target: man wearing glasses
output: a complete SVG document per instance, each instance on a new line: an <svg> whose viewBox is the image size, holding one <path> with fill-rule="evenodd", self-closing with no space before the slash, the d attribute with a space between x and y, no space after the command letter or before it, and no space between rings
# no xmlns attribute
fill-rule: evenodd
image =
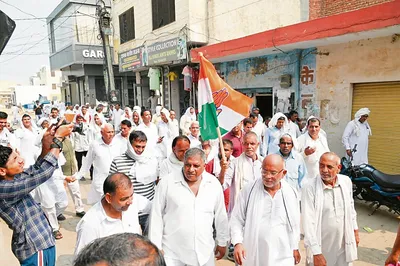
<svg viewBox="0 0 400 266"><path fill-rule="evenodd" d="M285 164L285 168L287 172L284 178L299 194L301 192L300 187L301 189L301 182L307 174L307 169L303 157L297 152L293 149L297 143L296 138L293 138L290 133L285 133L280 136L279 142L279 151L277 152L284 160Z"/></svg>
<svg viewBox="0 0 400 266"><path fill-rule="evenodd" d="M369 136L373 134L367 120L371 111L367 108L362 108L355 113L355 119L349 122L346 127L343 134L342 138L342 142L346 150L348 158L352 159L352 165L368 164L368 148ZM355 146L357 144L356 152L351 151Z"/></svg>
<svg viewBox="0 0 400 266"><path fill-rule="evenodd" d="M271 154L264 159L260 170L262 177L247 184L240 193L232 213L230 221L231 241L234 246L234 254L235 260L238 265L251 266L255 265L260 266L291 266L300 262L301 257L298 248L300 237L300 213L297 192L283 179L287 172L283 158L277 154Z"/></svg>

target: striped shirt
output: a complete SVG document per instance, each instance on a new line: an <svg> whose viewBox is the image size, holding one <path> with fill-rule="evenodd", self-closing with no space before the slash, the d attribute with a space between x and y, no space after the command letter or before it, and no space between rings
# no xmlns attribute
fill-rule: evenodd
<svg viewBox="0 0 400 266"><path fill-rule="evenodd" d="M19 261L24 261L39 251L55 246L55 240L52 234L52 230L46 217L40 206L34 200L29 193L34 189L52 177L54 170L58 168L57 159L53 154L49 153L42 159L38 159L38 161L23 172L14 176L14 180L0 180L0 216L13 231L12 242L12 251Z"/></svg>
<svg viewBox="0 0 400 266"><path fill-rule="evenodd" d="M135 176L130 175L130 171L132 167L135 162L135 160L129 157L125 154L114 158L111 164L109 174L117 173L122 173L128 176L131 180L133 184L134 192L136 194L138 194L145 197L149 200L152 201L154 197L155 191L155 182L152 182L148 184L144 184L137 181ZM139 216L143 215L143 214L139 212Z"/></svg>

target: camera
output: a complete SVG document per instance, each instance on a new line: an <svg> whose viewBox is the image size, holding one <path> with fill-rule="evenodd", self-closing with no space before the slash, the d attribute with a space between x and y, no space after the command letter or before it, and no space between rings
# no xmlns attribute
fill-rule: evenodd
<svg viewBox="0 0 400 266"><path fill-rule="evenodd" d="M74 126L72 132L76 132L81 135L86 135L83 132L83 125L82 123L80 124L74 124ZM59 127L63 125L67 125L71 123L65 120L62 121L62 123L58 125L59 122L60 120L60 118L58 118L57 121L56 126L57 124L56 131L58 128Z"/></svg>

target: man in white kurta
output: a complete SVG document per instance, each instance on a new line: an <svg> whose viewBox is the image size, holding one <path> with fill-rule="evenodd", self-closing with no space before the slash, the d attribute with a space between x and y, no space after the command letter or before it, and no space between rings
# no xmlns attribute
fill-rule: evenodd
<svg viewBox="0 0 400 266"><path fill-rule="evenodd" d="M190 148L190 140L185 136L177 136L172 142L172 151L168 157L161 162L160 166L159 177L160 179L172 173L173 172L178 172L182 170L185 152Z"/></svg>
<svg viewBox="0 0 400 266"><path fill-rule="evenodd" d="M239 265L250 266L291 266L300 262L300 255L298 248L300 237L300 213L297 193L283 178L286 173L284 161L279 155L274 154L266 157L263 162L262 169L262 179L258 179L247 184L240 193L239 197L232 213L230 221L231 241L235 248L234 254L235 260Z"/></svg>
<svg viewBox="0 0 400 266"><path fill-rule="evenodd" d="M319 162L320 156L326 152L330 152L326 136L326 135L321 132L320 124L320 120L314 117L308 119L307 124L307 131L297 139L298 145L297 150L303 157L306 164L308 175L307 173L307 178L304 178L303 182L307 182L311 179L315 178L319 173Z"/></svg>
<svg viewBox="0 0 400 266"><path fill-rule="evenodd" d="M131 131L132 127L132 123L128 120L124 119L120 124L119 129L120 127L120 132L114 136L114 141L119 142L120 148L120 155L124 154L126 152L127 146L129 142L129 138Z"/></svg>
<svg viewBox="0 0 400 266"><path fill-rule="evenodd" d="M347 157L353 159L352 162L353 165L368 164L368 148L369 136L373 134L367 120L371 111L367 108L362 108L355 113L355 119L349 122L346 127L343 134L342 138L342 142L346 150ZM352 150L355 146L357 145L356 150L353 154Z"/></svg>
<svg viewBox="0 0 400 266"><path fill-rule="evenodd" d="M351 265L353 261L357 259L357 248L359 240L356 213L354 206L352 187L352 183L349 177L338 174L341 168L340 159L335 153L329 152L322 155L320 159L319 166L320 175L312 181L308 182L302 190L302 217L304 233L304 242L307 249L307 261L308 265L318 266L322 265L337 266L342 266Z"/></svg>
<svg viewBox="0 0 400 266"><path fill-rule="evenodd" d="M171 130L172 139L178 136L179 136L179 123L177 119L176 118L176 112L174 110L170 110Z"/></svg>
<svg viewBox="0 0 400 266"><path fill-rule="evenodd" d="M134 194L134 189L131 180L126 175L119 173L115 173L107 178L104 183L104 197L89 210L76 227L77 237L75 256L87 245L97 239L119 233L132 233L141 234L138 217L138 210L144 208L149 212L149 201L145 198L139 195Z"/></svg>
<svg viewBox="0 0 400 266"><path fill-rule="evenodd" d="M197 121L195 121L191 123L189 130L190 130L190 135L189 133L188 137L190 140L190 146L191 148L195 147L199 148L201 147L201 143L199 137L200 139L200 129L199 122Z"/></svg>
<svg viewBox="0 0 400 266"><path fill-rule="evenodd" d="M116 103L118 104L115 104L115 107L112 111L112 115L113 123L115 127L116 132L119 132L120 130L120 125L122 118L124 114L124 111L120 108L120 104Z"/></svg>
<svg viewBox="0 0 400 266"><path fill-rule="evenodd" d="M120 143L114 140L114 130L112 124L106 124L102 126L101 133L102 137L93 141L90 145L88 152L81 168L76 175L77 179L79 179L86 174L89 170L91 165L93 164L93 179L88 196L88 203L91 204L97 203L101 198L103 194L103 184L108 175L111 164L114 158L120 155L121 150Z"/></svg>
<svg viewBox="0 0 400 266"><path fill-rule="evenodd" d="M24 114L21 120L21 128L17 129L15 133L15 137L17 138L18 145L17 150L19 150L21 155L24 159L26 164L23 166L27 168L35 163L40 151L39 147L35 145L37 138L40 132L34 123L33 125L30 115Z"/></svg>
<svg viewBox="0 0 400 266"><path fill-rule="evenodd" d="M223 187L223 191L230 187L230 196L228 210L229 215L233 209L239 193L247 183L251 182L259 178L261 178L261 174L260 170L262 165L263 158L257 154L257 150L259 146L258 136L253 132L248 132L243 138L243 148L244 152L240 156L236 158L234 165L234 171L233 176L225 176Z"/></svg>
<svg viewBox="0 0 400 266"><path fill-rule="evenodd" d="M153 123L151 121L151 114L150 110L144 110L142 113L142 122L136 129L136 130L141 131L146 134L147 140L147 147L150 149L154 149L156 148L158 143L161 143L162 139L158 136L158 131L157 126Z"/></svg>
<svg viewBox="0 0 400 266"><path fill-rule="evenodd" d="M217 243L215 254L219 260L224 256L227 242L229 240L228 221L224 205L224 200L221 186L217 179L213 176L204 171L205 165L205 155L203 151L197 148L191 148L185 154L183 171L171 174L161 180L158 185L154 199L150 219L150 223L149 238L159 249L163 250L166 263L169 266L193 266L204 265L211 266L215 265L214 258L214 251L215 243ZM216 235L216 240L213 239L213 224L215 225Z"/></svg>

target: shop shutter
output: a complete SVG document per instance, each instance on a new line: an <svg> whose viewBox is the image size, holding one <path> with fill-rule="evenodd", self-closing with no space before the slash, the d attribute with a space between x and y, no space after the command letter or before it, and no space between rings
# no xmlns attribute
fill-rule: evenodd
<svg viewBox="0 0 400 266"><path fill-rule="evenodd" d="M400 82L388 82L384 83L372 83L354 84L352 110L352 119L354 115L360 108L367 107L372 111L368 120L372 130L372 135L369 139L369 150L368 155L369 159L369 163L377 169L388 174L400 174L400 111Z"/></svg>

